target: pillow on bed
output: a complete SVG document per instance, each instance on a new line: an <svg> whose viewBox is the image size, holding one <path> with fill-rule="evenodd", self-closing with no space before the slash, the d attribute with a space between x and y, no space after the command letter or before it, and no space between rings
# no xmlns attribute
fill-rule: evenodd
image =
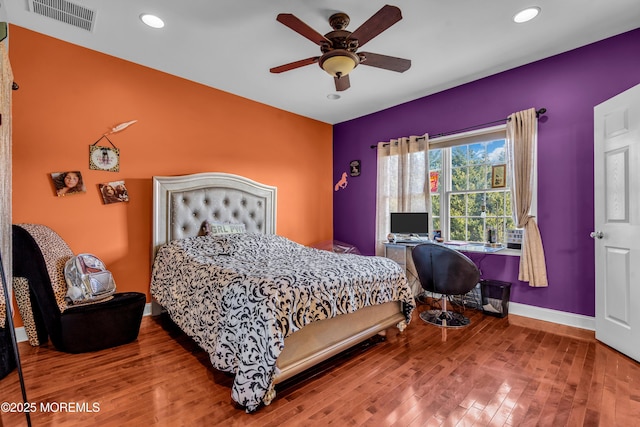
<svg viewBox="0 0 640 427"><path fill-rule="evenodd" d="M245 224L241 223L221 223L205 221L203 224L203 229L204 235L209 236L221 235L228 234L245 233L246 229Z"/></svg>

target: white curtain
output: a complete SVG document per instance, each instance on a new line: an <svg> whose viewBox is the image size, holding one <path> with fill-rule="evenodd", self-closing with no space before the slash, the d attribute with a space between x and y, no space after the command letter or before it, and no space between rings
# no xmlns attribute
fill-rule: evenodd
<svg viewBox="0 0 640 427"><path fill-rule="evenodd" d="M519 276L520 281L529 282L530 287L548 287L546 265L541 236L534 216L530 215L530 211L534 186L537 145L537 117L535 108L510 114L507 126L507 154L509 158L509 169L508 178L510 182L514 220L518 228L524 228L522 251L520 259Z"/></svg>
<svg viewBox="0 0 640 427"><path fill-rule="evenodd" d="M0 254L2 259L9 296L11 301L12 255L12 233L11 229L12 219L11 199L12 195L12 157L11 138L12 122L11 109L13 77L8 55L7 38L0 43L0 60L1 64L0 81L0 112L2 119L0 127ZM0 327L5 327L7 309L3 290L0 285Z"/></svg>
<svg viewBox="0 0 640 427"><path fill-rule="evenodd" d="M411 136L378 143L377 150L377 193L376 216L376 254L380 256L384 255L384 243L390 230L390 212L431 212L431 202L428 176L429 176L428 134L423 136Z"/></svg>

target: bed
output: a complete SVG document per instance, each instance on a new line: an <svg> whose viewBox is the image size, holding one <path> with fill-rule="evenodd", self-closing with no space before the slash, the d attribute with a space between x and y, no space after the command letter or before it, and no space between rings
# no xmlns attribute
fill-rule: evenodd
<svg viewBox="0 0 640 427"><path fill-rule="evenodd" d="M303 246L276 234L277 189L240 176L223 173L202 173L191 175L153 178L153 268L151 282L152 314L167 313L178 326L209 354L214 368L234 374L231 398L251 413L262 404L268 405L275 398L275 385L393 326L402 331L409 323L415 303L404 272L398 264L386 258L335 253ZM203 235L203 224L244 224L244 233Z"/></svg>

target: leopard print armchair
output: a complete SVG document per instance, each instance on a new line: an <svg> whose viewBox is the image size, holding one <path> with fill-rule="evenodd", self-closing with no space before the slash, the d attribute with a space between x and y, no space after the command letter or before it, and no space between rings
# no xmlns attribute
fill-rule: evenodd
<svg viewBox="0 0 640 427"><path fill-rule="evenodd" d="M31 345L43 345L49 338L56 349L66 352L79 353L98 350L112 347L133 341L137 338L147 295L137 292L126 292L114 294L113 298L96 304L77 306L68 305L65 299L67 288L64 276L64 264L74 254L69 247L60 236L47 226L38 224L13 224L13 281L17 303Z"/></svg>

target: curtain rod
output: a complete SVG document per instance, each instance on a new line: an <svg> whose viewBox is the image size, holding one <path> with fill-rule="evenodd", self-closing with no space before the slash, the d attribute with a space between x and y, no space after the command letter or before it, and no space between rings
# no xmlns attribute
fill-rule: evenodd
<svg viewBox="0 0 640 427"><path fill-rule="evenodd" d="M508 116L507 118L493 121L464 128L452 131L440 133L429 137L432 138L436 138L440 137L454 134L466 131L473 130L477 128L484 127L495 124L511 120ZM545 114L547 110L546 108L541 108L536 111L536 117ZM370 149L377 148L377 145L370 145ZM388 145L387 143L382 146Z"/></svg>

